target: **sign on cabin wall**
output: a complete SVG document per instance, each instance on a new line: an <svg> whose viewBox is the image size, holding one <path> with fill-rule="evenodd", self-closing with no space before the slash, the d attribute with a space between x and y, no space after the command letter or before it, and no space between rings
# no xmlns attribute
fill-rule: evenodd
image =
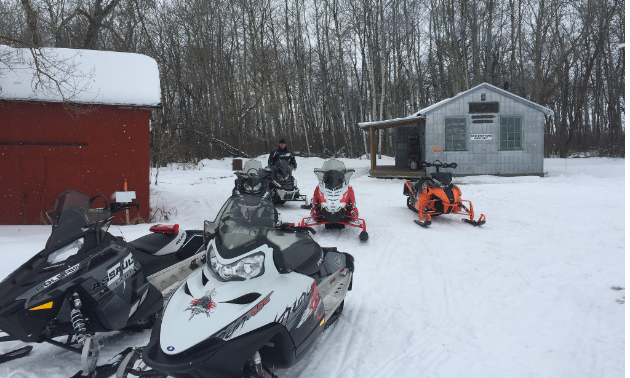
<svg viewBox="0 0 630 378"><path fill-rule="evenodd" d="M492 140L492 134L471 134L471 140Z"/></svg>

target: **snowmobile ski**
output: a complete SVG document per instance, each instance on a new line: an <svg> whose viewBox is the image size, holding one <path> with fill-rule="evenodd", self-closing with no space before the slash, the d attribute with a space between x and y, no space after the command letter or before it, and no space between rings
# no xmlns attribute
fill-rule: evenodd
<svg viewBox="0 0 630 378"><path fill-rule="evenodd" d="M0 364L20 358L27 356L31 351L33 347L29 345L6 353L0 354Z"/></svg>
<svg viewBox="0 0 630 378"><path fill-rule="evenodd" d="M428 227L431 223L431 221L423 221L425 222L418 220L414 220L415 223L423 227Z"/></svg>

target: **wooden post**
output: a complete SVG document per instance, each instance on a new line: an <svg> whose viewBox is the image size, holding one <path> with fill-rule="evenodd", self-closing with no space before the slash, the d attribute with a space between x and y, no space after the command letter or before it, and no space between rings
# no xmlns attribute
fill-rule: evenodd
<svg viewBox="0 0 630 378"><path fill-rule="evenodd" d="M370 149L371 167L370 172L371 174L374 170L376 166L376 137L375 128L371 126L370 131L370 135L371 151Z"/></svg>

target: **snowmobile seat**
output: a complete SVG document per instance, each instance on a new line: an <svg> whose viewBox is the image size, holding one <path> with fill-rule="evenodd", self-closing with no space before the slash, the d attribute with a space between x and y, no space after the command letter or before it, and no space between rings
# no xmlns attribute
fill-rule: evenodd
<svg viewBox="0 0 630 378"><path fill-rule="evenodd" d="M128 244L139 250L152 255L156 253L176 238L177 238L178 234L170 234L152 233L130 242Z"/></svg>
<svg viewBox="0 0 630 378"><path fill-rule="evenodd" d="M288 273L292 271L307 275L311 275L319 271L319 263L323 257L323 250L309 235L302 231L292 232L274 230L267 233L267 238L273 247L274 251L273 257L276 267L280 273Z"/></svg>

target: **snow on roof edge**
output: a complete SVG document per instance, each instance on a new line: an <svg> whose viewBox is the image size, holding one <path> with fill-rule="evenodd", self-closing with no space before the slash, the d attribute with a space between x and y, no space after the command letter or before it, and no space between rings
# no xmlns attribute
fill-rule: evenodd
<svg viewBox="0 0 630 378"><path fill-rule="evenodd" d="M104 51L55 48L27 49L18 49L0 44L0 52L4 59L0 63L0 100L36 102L49 102L157 108L161 107L161 93L159 72L157 63L153 58L141 54ZM34 63L33 54L37 56L38 65L48 74L55 78L57 83L43 75L38 78Z"/></svg>
<svg viewBox="0 0 630 378"><path fill-rule="evenodd" d="M533 107L549 116L554 114L553 110L526 99L522 97L497 87L488 83L484 82L470 89L460 93L450 98L445 99L440 101L425 108L413 114L416 116L420 116L425 115L429 112L434 110L439 107L455 99L481 87L487 87L492 90L494 90L505 96L509 97L526 104L527 105Z"/></svg>

